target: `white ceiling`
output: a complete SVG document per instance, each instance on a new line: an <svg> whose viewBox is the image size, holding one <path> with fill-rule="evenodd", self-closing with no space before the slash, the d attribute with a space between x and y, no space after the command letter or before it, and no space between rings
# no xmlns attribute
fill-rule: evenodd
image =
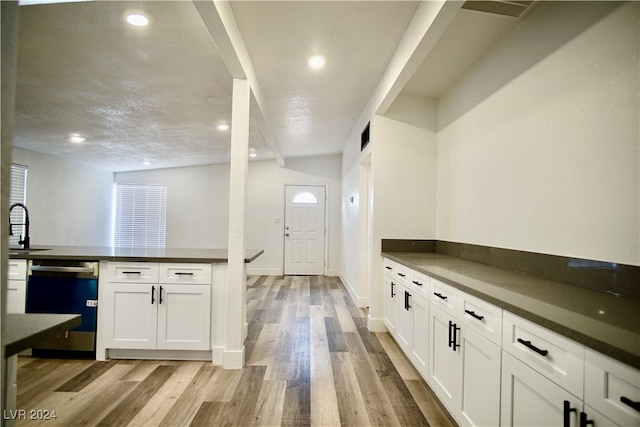
<svg viewBox="0 0 640 427"><path fill-rule="evenodd" d="M14 146L63 158L112 171L121 171L229 162L230 131L220 132L215 126L231 122L232 77L192 1L90 1L84 2L21 6L18 45L18 68ZM234 1L229 4L250 58L268 115L262 115L253 99L250 144L260 159L275 158L263 136L273 134L283 158L340 153L379 81L420 3L415 1L262 1ZM515 19L462 9L402 91L407 94L437 98L515 23ZM149 27L132 27L123 19L130 10L143 11L151 20ZM322 54L327 60L325 68L315 72L306 65L309 55ZM86 138L82 144L71 143L68 138L75 132Z"/></svg>
<svg viewBox="0 0 640 427"><path fill-rule="evenodd" d="M113 171L229 162L230 131L221 132L215 128L221 122L230 123L232 79L192 1L147 1L141 2L92 1L21 6L18 44L18 73L14 146L65 158ZM419 3L394 1L352 2L232 2L232 9L246 45L265 99L271 123L265 123L258 113L252 122L250 143L261 159L273 157L262 137L268 131L259 127L272 126L283 157L339 153L374 89ZM143 28L132 27L123 20L129 10L141 10L151 18L151 24ZM321 53L328 59L325 69L314 72L307 67L307 59L313 53ZM70 143L69 136L76 132L87 139L83 144Z"/></svg>

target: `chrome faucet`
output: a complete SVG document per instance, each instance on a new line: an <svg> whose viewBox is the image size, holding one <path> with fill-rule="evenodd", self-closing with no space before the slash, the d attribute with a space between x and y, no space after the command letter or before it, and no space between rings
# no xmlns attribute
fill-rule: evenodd
<svg viewBox="0 0 640 427"><path fill-rule="evenodd" d="M21 203L15 203L10 206L9 215L9 235L12 236L13 234L13 225L25 225L25 233L24 240L21 234L18 243L22 245L22 249L30 249L29 224L29 215L27 207ZM25 224L11 224L11 211L16 207L20 207L24 209L25 213Z"/></svg>

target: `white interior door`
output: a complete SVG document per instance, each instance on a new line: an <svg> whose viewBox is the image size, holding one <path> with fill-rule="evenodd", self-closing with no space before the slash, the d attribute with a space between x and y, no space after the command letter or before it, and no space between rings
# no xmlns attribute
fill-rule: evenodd
<svg viewBox="0 0 640 427"><path fill-rule="evenodd" d="M324 275L325 251L325 186L285 186L285 250L284 275Z"/></svg>

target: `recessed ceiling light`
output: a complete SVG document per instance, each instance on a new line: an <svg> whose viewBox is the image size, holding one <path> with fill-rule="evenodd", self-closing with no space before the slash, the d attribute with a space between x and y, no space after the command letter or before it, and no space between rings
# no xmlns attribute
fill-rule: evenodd
<svg viewBox="0 0 640 427"><path fill-rule="evenodd" d="M128 23L135 26L142 27L148 25L149 21L147 17L140 13L132 13L128 15L127 15L126 19Z"/></svg>
<svg viewBox="0 0 640 427"><path fill-rule="evenodd" d="M142 164L145 165L149 165L152 163L149 161L143 161Z"/></svg>
<svg viewBox="0 0 640 427"><path fill-rule="evenodd" d="M324 67L326 61L324 57L320 55L316 55L309 58L308 63L309 67L313 69L320 69Z"/></svg>
<svg viewBox="0 0 640 427"><path fill-rule="evenodd" d="M79 134L77 133L73 133L72 135L71 133L69 140L74 143L81 143L85 141L86 139Z"/></svg>
<svg viewBox="0 0 640 427"><path fill-rule="evenodd" d="M220 124L216 127L220 130L223 131L225 131L229 129L229 125L225 124Z"/></svg>

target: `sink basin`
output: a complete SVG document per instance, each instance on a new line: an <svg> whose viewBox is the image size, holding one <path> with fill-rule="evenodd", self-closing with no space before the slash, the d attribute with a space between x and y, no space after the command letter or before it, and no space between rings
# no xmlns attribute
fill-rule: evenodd
<svg viewBox="0 0 640 427"><path fill-rule="evenodd" d="M24 249L14 248L10 248L9 250L9 254L28 254L34 252L50 250L50 248L34 248Z"/></svg>

